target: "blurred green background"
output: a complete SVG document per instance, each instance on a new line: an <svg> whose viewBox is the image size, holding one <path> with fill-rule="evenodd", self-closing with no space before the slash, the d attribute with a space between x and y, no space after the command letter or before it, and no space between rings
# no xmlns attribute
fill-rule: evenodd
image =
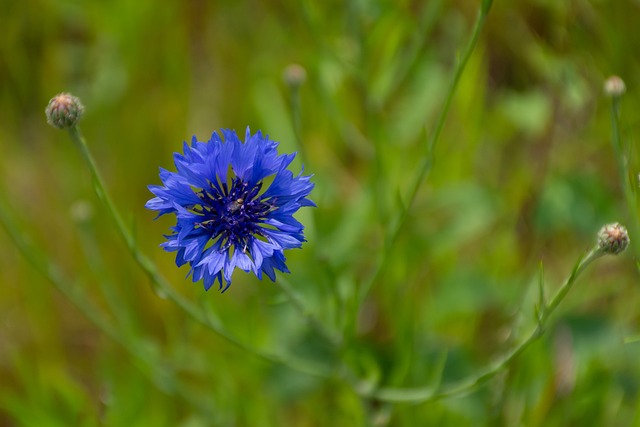
<svg viewBox="0 0 640 427"><path fill-rule="evenodd" d="M640 1L495 0L478 45L466 68L436 151L433 172L423 184L388 261L354 323L353 302L357 290L376 266L390 222L402 205L445 97L457 56L467 42L480 2L427 0L112 1L0 0L0 196L23 235L50 257L122 336L113 340L26 262L4 231L0 232L0 426L341 426L376 425L640 426L640 345L623 341L638 333L640 293L633 251L601 260L589 268L553 318L545 336L499 376L472 394L429 403L388 405L362 401L350 386L336 377L318 378L260 359L212 333L155 292L126 249L93 192L90 175L67 135L46 125L43 111L50 97L65 90L79 96L87 108L81 127L109 188L141 245L183 296L217 316L229 331L250 346L299 357L329 366L341 358L363 379L383 385L418 386L429 383L446 353L445 384L477 371L508 350L533 324L536 273L542 260L549 293L568 275L576 259L594 243L596 230L610 221L630 222L610 141L609 99L601 92L604 78L617 73L628 83L621 110L623 136L633 145L639 122ZM318 318L347 337L343 349L328 349L274 284L237 271L227 293L205 292L159 246L172 221L145 210L149 184L159 184L158 166L172 169L172 154L194 135L205 141L216 128L234 128L242 135L246 126L270 134L284 152L300 152L293 168L314 174L316 210L306 209L297 216L306 224L308 244L288 254L289 280ZM306 80L295 93L283 80L284 69L295 62L306 69ZM300 128L298 145L292 110L297 104ZM638 150L631 150L630 170L638 171Z"/></svg>

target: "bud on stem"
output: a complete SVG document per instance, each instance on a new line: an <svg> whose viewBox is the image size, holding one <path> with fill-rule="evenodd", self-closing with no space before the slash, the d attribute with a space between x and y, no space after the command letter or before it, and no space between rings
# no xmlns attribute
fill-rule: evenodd
<svg viewBox="0 0 640 427"><path fill-rule="evenodd" d="M626 87L624 81L619 77L614 75L610 77L605 81L604 86L604 90L607 95L613 97L619 97L626 91Z"/></svg>
<svg viewBox="0 0 640 427"><path fill-rule="evenodd" d="M603 253L616 255L624 251L628 247L630 240L626 228L618 223L611 223L613 224L608 224L602 227L598 234L598 247Z"/></svg>
<svg viewBox="0 0 640 427"><path fill-rule="evenodd" d="M75 126L82 116L84 112L84 107L78 98L67 93L61 93L52 98L45 110L47 121L51 125L59 129L67 129Z"/></svg>

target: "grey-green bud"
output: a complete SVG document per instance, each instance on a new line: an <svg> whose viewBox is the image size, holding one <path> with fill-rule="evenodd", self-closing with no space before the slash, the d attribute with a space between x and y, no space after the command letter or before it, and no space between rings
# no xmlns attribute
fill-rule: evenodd
<svg viewBox="0 0 640 427"><path fill-rule="evenodd" d="M624 251L628 247L630 240L626 228L618 223L611 223L613 224L608 224L602 227L598 234L598 246L604 253L616 255Z"/></svg>
<svg viewBox="0 0 640 427"><path fill-rule="evenodd" d="M84 107L78 98L67 93L61 93L52 98L45 110L47 121L49 124L59 129L64 129L74 127L83 115L84 111Z"/></svg>
<svg viewBox="0 0 640 427"><path fill-rule="evenodd" d="M283 79L284 83L293 88L297 88L303 84L306 80L306 71L301 65L295 64L289 64L284 70L283 75Z"/></svg>
<svg viewBox="0 0 640 427"><path fill-rule="evenodd" d="M605 81L604 86L604 90L607 95L613 97L618 97L622 95L626 90L626 86L623 80L619 77L614 75L610 77Z"/></svg>

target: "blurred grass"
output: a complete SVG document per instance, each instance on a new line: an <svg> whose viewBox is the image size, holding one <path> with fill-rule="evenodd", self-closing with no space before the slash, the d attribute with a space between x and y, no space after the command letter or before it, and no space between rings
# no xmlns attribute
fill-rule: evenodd
<svg viewBox="0 0 640 427"><path fill-rule="evenodd" d="M264 362L228 344L158 296L130 258L94 196L90 176L66 135L46 126L43 111L50 97L64 90L80 96L88 110L81 127L113 195L135 230L140 245L187 298L212 308L231 332L258 348L283 349L323 363L333 357L273 285L237 272L227 294L203 293L158 245L172 221L144 210L148 184L158 184L158 166L171 167L171 154L194 134L204 140L218 127L261 129L281 142L282 151L298 151L282 71L293 62L307 70L307 81L300 90L304 170L314 174L316 210L298 216L307 226L309 243L287 255L291 282L324 321L351 334L347 309L377 258L389 220L402 204L442 103L457 53L466 42L478 5L471 2L352 1L348 2L277 1L93 2L28 0L0 2L0 145L1 196L31 240L61 265L70 282L83 288L136 354L109 338L25 262L3 232L0 238L0 425L50 426L83 425L265 425L364 425L367 409L345 383L312 377ZM390 385L423 385L431 379L441 356L447 354L443 381L459 379L490 362L516 339L532 318L537 267L543 260L548 286L559 283L605 222L629 222L611 145L608 103L601 90L604 79L615 72L625 80L629 92L622 98L622 132L633 144L638 126L639 42L636 33L637 2L523 0L517 4L495 1L478 46L464 74L436 152L434 170L420 191L390 260L366 302L344 356L362 377ZM398 405L390 410L390 425L637 425L640 377L638 344L622 344L625 337L638 334L638 277L630 254L596 263L573 289L544 339L526 352L509 371L471 395L422 405ZM638 151L632 150L629 169L638 171ZM77 218L77 206L90 206L88 217ZM570 337L568 346L560 346L556 337ZM559 383L563 371L570 382Z"/></svg>

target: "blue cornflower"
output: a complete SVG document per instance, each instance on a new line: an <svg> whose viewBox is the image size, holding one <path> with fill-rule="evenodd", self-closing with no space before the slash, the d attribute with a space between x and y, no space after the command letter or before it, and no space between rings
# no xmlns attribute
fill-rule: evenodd
<svg viewBox="0 0 640 427"><path fill-rule="evenodd" d="M224 140L214 131L209 142L199 142L194 136L190 146L184 142L184 154L174 153L175 173L160 168L160 177L164 186L150 185L149 189L156 197L146 203L146 208L158 211L158 216L173 213L177 218L177 223L162 245L166 251L177 252L176 263L179 267L189 262L193 282L203 280L206 291L217 281L223 293L230 285L233 270L237 267L247 272L252 271L261 280L263 272L274 282L276 269L288 273L283 253L284 249L299 248L304 240L303 225L292 216L300 207L316 205L307 198L314 186L309 176L295 175L287 169L297 153L279 155L276 148L278 144L259 132L252 135L247 127L244 144L233 130L221 130ZM223 289L223 276L226 284Z"/></svg>

